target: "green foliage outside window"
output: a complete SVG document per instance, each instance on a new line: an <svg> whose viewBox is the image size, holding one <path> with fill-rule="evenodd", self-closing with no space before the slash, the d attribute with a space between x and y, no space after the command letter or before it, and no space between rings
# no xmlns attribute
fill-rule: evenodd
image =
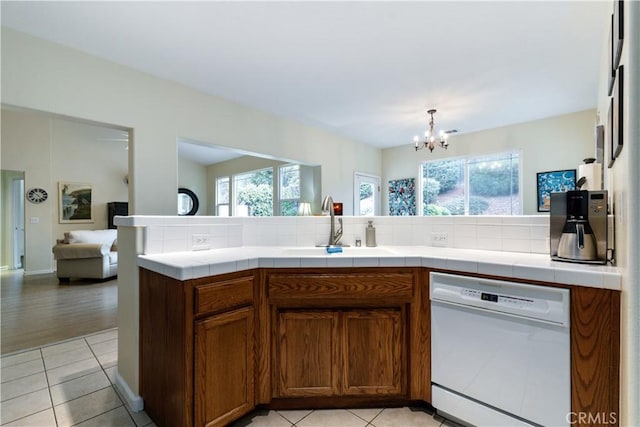
<svg viewBox="0 0 640 427"><path fill-rule="evenodd" d="M518 193L519 188L518 165L509 159L496 161L472 163L469 166L469 182L471 194L493 197L494 196L506 196Z"/></svg>
<svg viewBox="0 0 640 427"><path fill-rule="evenodd" d="M433 179L439 182L440 186L440 193L445 193L455 188L458 183L462 180L464 163L459 160L451 160L447 161L442 161L430 163L428 168L423 168L424 174L424 178L429 179Z"/></svg>
<svg viewBox="0 0 640 427"><path fill-rule="evenodd" d="M296 216L298 212L298 208L299 202L298 200L283 200L281 203L281 215L286 216Z"/></svg>
<svg viewBox="0 0 640 427"><path fill-rule="evenodd" d="M437 197L441 190L441 186L440 182L435 179L431 178L427 178L422 182L424 182L423 189L423 204L427 205L435 203L437 199Z"/></svg>
<svg viewBox="0 0 640 427"><path fill-rule="evenodd" d="M469 199L469 215L480 215L484 213L489 207L489 203L486 199L481 197L471 196ZM465 201L464 197L459 197L447 203L444 207L453 215L465 215Z"/></svg>
<svg viewBox="0 0 640 427"><path fill-rule="evenodd" d="M270 184L262 183L258 185L249 182L238 194L238 204L248 206L248 216L273 216L273 191Z"/></svg>
<svg viewBox="0 0 640 427"><path fill-rule="evenodd" d="M445 207L434 204L427 204L424 209L423 215L428 216L436 216L451 215L451 212Z"/></svg>

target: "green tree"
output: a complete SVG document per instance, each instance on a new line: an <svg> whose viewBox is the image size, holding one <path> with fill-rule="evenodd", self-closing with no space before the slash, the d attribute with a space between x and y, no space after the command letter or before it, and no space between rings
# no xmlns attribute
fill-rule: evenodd
<svg viewBox="0 0 640 427"><path fill-rule="evenodd" d="M273 186L273 168L268 168L255 172L251 175L250 182L255 185L258 186L262 184L267 184L265 185Z"/></svg>
<svg viewBox="0 0 640 427"><path fill-rule="evenodd" d="M423 193L423 201L424 205L427 205L435 203L437 197L440 192L441 188L440 182L435 179L431 178L426 178L424 182Z"/></svg>
<svg viewBox="0 0 640 427"><path fill-rule="evenodd" d="M489 205L488 201L485 198L473 196L469 198L469 215L480 215L488 209ZM444 206L450 211L452 215L465 215L465 201L464 197L460 197L452 200Z"/></svg>
<svg viewBox="0 0 640 427"><path fill-rule="evenodd" d="M257 185L250 183L243 188L238 194L238 200L239 204L248 205L249 216L273 216L273 194L271 184L266 184L264 183Z"/></svg>
<svg viewBox="0 0 640 427"><path fill-rule="evenodd" d="M495 161L474 163L469 163L469 183L471 194L486 196L505 196L518 193L519 189L518 164L508 159Z"/></svg>
<svg viewBox="0 0 640 427"><path fill-rule="evenodd" d="M281 213L279 213L283 216L296 216L298 212L298 208L299 202L296 200L285 200L281 202Z"/></svg>
<svg viewBox="0 0 640 427"><path fill-rule="evenodd" d="M427 204L429 205L425 205L424 212L423 212L425 216L436 216L451 215L451 212L445 207L433 204Z"/></svg>
<svg viewBox="0 0 640 427"><path fill-rule="evenodd" d="M428 162L423 169L424 179L434 179L440 183L440 192L445 193L453 189L462 181L464 166L464 162L459 160L447 160L443 161L438 161Z"/></svg>

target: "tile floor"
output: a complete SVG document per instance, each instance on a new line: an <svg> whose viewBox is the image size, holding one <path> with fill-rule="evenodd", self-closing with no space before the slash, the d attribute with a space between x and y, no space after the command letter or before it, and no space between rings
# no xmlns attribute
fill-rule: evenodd
<svg viewBox="0 0 640 427"><path fill-rule="evenodd" d="M1 426L42 427L90 426L99 427L156 427L145 412L134 413L130 412L114 387L117 358L117 328L102 332L30 350L10 354L2 357L0 367ZM256 411L234 423L233 427L424 427L456 426L453 424L420 408L401 408L369 409Z"/></svg>
<svg viewBox="0 0 640 427"><path fill-rule="evenodd" d="M155 425L144 412L131 413L123 403L114 386L117 358L117 329L111 329L103 332L31 350L10 354L1 358L0 371L0 393L1 401L0 426L41 427L88 426L138 427Z"/></svg>
<svg viewBox="0 0 640 427"><path fill-rule="evenodd" d="M255 411L232 425L232 427L323 427L438 427L442 426L459 427L455 424L440 417L432 415L421 408L412 408L405 407L398 408L315 410Z"/></svg>

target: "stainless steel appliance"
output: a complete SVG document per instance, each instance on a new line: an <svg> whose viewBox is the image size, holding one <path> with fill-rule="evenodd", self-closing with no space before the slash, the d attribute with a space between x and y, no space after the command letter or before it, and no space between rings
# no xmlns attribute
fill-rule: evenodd
<svg viewBox="0 0 640 427"><path fill-rule="evenodd" d="M432 405L446 417L477 426L568 426L571 407L570 330L570 290L564 289L430 272L431 328Z"/></svg>
<svg viewBox="0 0 640 427"><path fill-rule="evenodd" d="M607 260L607 191L596 191L576 190L551 194L550 221L550 253L552 259L560 261L595 264L605 264Z"/></svg>

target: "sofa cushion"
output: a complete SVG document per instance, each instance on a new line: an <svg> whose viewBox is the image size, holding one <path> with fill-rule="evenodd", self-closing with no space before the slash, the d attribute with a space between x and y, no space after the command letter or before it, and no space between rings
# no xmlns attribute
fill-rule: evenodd
<svg viewBox="0 0 640 427"><path fill-rule="evenodd" d="M54 258L57 260L68 259L100 258L106 256L112 252L109 252L110 247L109 246L97 243L78 243L76 244L58 244L53 247Z"/></svg>
<svg viewBox="0 0 640 427"><path fill-rule="evenodd" d="M78 230L70 231L65 233L65 241L68 243L89 243L105 245L111 247L117 238L117 230L113 229L106 230Z"/></svg>

